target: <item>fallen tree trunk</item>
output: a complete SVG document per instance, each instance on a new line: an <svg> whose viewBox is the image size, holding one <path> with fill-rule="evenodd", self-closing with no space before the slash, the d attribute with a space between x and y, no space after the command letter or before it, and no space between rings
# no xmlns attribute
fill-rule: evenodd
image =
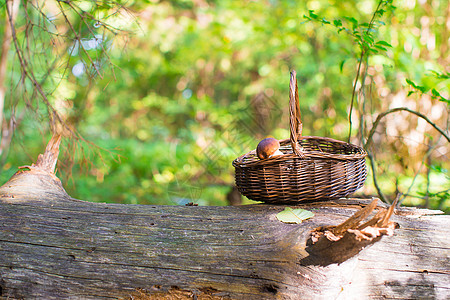
<svg viewBox="0 0 450 300"><path fill-rule="evenodd" d="M255 205L231 207L155 206L90 203L71 198L64 190L60 182L52 172L56 162L59 140L52 140L44 156L39 157L37 164L15 174L0 190L0 298L25 298L58 299L70 297L88 299L161 299L195 298L200 299L362 299L366 298L383 299L446 299L450 298L449 243L448 231L450 216L437 215L435 211L400 208L392 218L399 226L393 235L360 240L352 238L313 244L310 233L315 228L342 223L371 201L353 199L307 204L300 206L315 213L314 217L300 224L286 224L277 220L276 216L285 206Z"/></svg>

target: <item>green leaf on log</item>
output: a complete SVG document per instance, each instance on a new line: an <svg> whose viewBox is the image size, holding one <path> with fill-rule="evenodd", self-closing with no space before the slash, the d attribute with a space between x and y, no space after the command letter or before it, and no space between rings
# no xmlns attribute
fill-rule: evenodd
<svg viewBox="0 0 450 300"><path fill-rule="evenodd" d="M287 223L294 223L298 224L305 220L313 217L314 213L311 212L303 209L293 209L289 207L287 207L287 208L276 215L277 219L282 222Z"/></svg>

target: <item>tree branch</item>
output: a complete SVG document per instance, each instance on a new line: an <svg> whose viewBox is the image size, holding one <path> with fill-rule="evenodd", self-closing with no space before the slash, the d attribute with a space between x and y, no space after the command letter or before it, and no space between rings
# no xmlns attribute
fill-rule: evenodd
<svg viewBox="0 0 450 300"><path fill-rule="evenodd" d="M101 79L103 79L103 77L100 71L83 45L81 41L82 40L74 28L72 24L65 13L63 8L60 2L58 2L59 7L62 14L63 15L66 22L69 26L71 30L75 36L76 40L83 51L86 55L92 66Z"/></svg>
<svg viewBox="0 0 450 300"><path fill-rule="evenodd" d="M406 111L415 115L425 120L426 121L434 128L444 137L446 138L449 143L450 143L450 137L440 128L427 117L424 115L418 112L405 107L401 107L397 108L391 109L382 113L378 115L370 131L366 142L364 146L365 149L368 150L373 140L373 136L382 118L389 114L400 111Z"/></svg>
<svg viewBox="0 0 450 300"><path fill-rule="evenodd" d="M351 104L349 114L349 129L348 142L350 143L351 134L352 130L352 120L351 120L353 109L354 101L356 93L356 88L358 80L359 80L363 59L366 54L368 49L361 44L361 53L359 61L358 68L352 92ZM374 23L376 16L379 12L380 7L382 6L384 0L380 0L374 13L373 14L366 32L370 32ZM365 72L366 74L368 69L366 64L364 72ZM364 79L363 79L361 88L365 87L364 86ZM362 126L362 124L359 125Z"/></svg>
<svg viewBox="0 0 450 300"><path fill-rule="evenodd" d="M52 122L55 118L62 123L64 123L59 116L57 112L50 103L41 86L35 78L33 73L28 71L28 63L24 56L18 43L15 28L12 22L12 13L7 5L6 8L7 13L11 26L11 34L12 38L23 74L30 79L36 91L40 94L49 110L49 115Z"/></svg>
<svg viewBox="0 0 450 300"><path fill-rule="evenodd" d="M360 56L360 61L358 65L358 68L356 76L354 85L353 86L351 101L350 109L349 114L349 129L348 142L350 142L351 135L352 131L352 121L351 119L353 110L354 100L356 92L356 88L358 80L359 80L361 67L362 65L362 61L365 54L365 52L363 49ZM367 66L366 69L367 71Z"/></svg>
<svg viewBox="0 0 450 300"><path fill-rule="evenodd" d="M368 158L369 158L372 170L373 182L378 194L382 201L386 203L390 203L384 195L379 186L377 180L376 176L375 161L373 155L370 153L368 153Z"/></svg>

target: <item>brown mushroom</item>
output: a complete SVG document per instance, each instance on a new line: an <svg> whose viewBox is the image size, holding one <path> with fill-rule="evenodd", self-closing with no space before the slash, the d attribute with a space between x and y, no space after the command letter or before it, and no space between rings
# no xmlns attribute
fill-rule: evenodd
<svg viewBox="0 0 450 300"><path fill-rule="evenodd" d="M258 158L262 159L266 159L275 156L283 155L283 153L279 150L280 146L280 145L277 139L273 138L266 138L259 142L259 143L256 149L256 151Z"/></svg>

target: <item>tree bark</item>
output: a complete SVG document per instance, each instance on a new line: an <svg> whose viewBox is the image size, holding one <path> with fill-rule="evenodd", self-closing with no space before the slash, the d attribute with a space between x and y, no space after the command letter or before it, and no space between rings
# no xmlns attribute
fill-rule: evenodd
<svg viewBox="0 0 450 300"><path fill-rule="evenodd" d="M336 242L311 243L311 231L319 227L342 223L371 201L358 199L344 199L337 201L298 205L316 215L300 224L288 224L278 221L275 215L286 206L266 205L254 205L223 207L131 205L94 203L73 199L64 190L61 183L51 170L57 157L59 140L55 137L37 164L25 167L0 188L0 299L34 298L45 299L81 298L86 299L178 299L182 298L205 299L404 299L450 299L449 241L448 232L450 218L435 211L408 208L397 209L392 218L399 226L392 236L380 236L371 240L358 240L349 235Z"/></svg>

